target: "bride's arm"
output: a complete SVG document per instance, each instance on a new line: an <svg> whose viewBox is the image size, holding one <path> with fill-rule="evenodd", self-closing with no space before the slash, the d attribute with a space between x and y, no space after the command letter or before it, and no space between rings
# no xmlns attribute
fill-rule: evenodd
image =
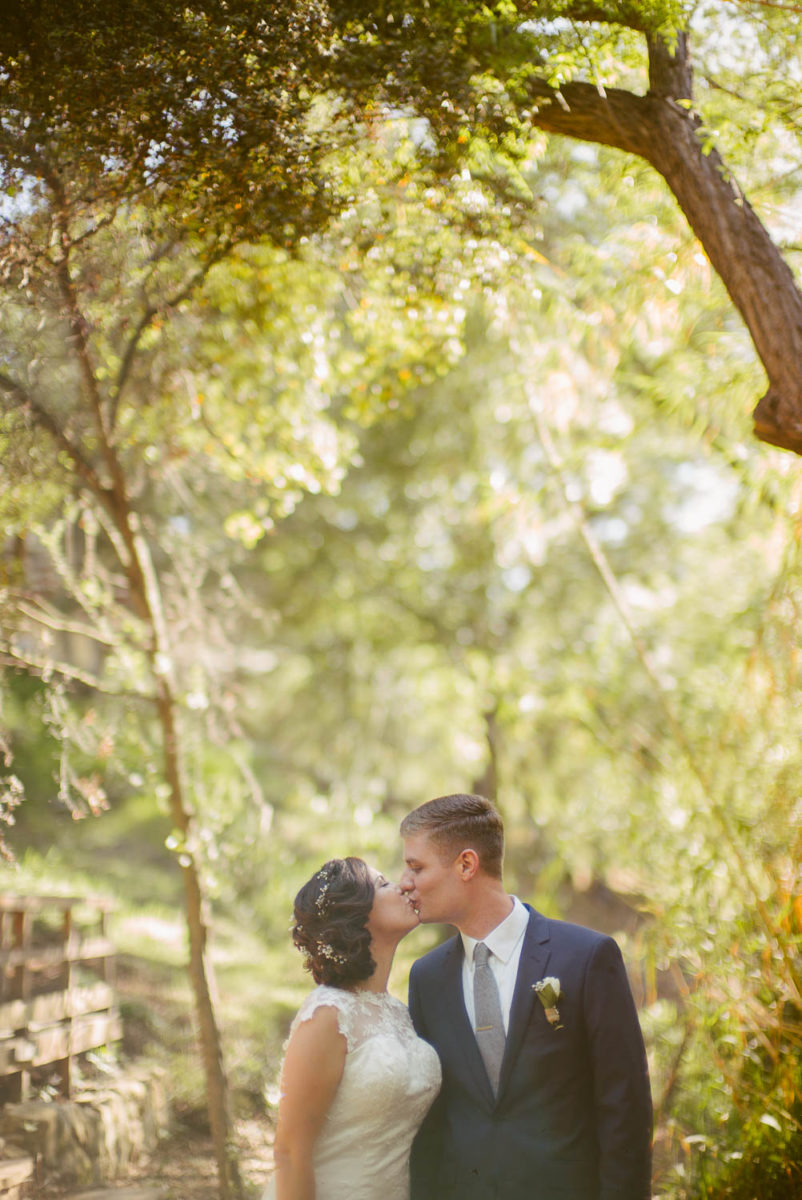
<svg viewBox="0 0 802 1200"><path fill-rule="evenodd" d="M329 1006L316 1009L310 1019L297 1025L290 1038L286 1051L281 1080L281 1094L274 1152L276 1165L276 1200L315 1200L315 1184L312 1163L313 1148L342 1077L346 1053L346 1040L339 1031L336 1010Z"/></svg>

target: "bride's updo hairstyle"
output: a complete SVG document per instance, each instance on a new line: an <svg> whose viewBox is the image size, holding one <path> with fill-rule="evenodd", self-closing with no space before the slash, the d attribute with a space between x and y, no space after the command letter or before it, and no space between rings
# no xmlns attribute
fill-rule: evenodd
<svg viewBox="0 0 802 1200"><path fill-rule="evenodd" d="M366 926L373 904L375 888L364 861L356 857L329 860L300 890L295 898L292 936L295 946L306 955L305 968L310 971L316 984L348 988L370 977L376 966L370 952L371 938Z"/></svg>

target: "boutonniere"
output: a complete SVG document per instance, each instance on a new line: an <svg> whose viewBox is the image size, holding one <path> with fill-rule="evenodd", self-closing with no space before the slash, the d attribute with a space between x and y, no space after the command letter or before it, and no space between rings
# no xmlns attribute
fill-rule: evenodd
<svg viewBox="0 0 802 1200"><path fill-rule="evenodd" d="M560 1023L560 1016L557 1004L561 997L561 987L559 979L555 977L546 977L532 986L544 1008L546 1017L552 1027L556 1030L564 1028Z"/></svg>

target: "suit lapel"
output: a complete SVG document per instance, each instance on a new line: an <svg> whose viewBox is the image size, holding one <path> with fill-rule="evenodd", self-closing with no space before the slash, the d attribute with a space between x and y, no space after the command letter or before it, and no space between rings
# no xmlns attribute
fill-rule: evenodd
<svg viewBox="0 0 802 1200"><path fill-rule="evenodd" d="M473 1090L482 1094L485 1098L489 1107L493 1107L494 1099L492 1089L479 1050L475 1034L471 1026L465 1006L462 977L463 949L461 938L457 935L450 950L445 966L443 985L443 995L449 1040L455 1049L454 1060L460 1074L467 1073Z"/></svg>
<svg viewBox="0 0 802 1200"><path fill-rule="evenodd" d="M542 915L530 909L529 923L525 931L511 1008L504 1056L500 1075L498 1096L501 1096L518 1056L520 1046L530 1015L535 996L532 985L543 977L550 956L549 933L547 921Z"/></svg>

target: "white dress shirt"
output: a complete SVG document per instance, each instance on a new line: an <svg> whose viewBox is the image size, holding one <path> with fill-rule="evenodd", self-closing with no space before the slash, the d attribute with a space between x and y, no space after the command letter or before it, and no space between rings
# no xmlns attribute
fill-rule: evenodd
<svg viewBox="0 0 802 1200"><path fill-rule="evenodd" d="M474 965L474 949L480 940L490 949L489 965L497 983L505 1033L508 1031L510 1013L524 936L529 920L529 913L517 897L513 896L513 908L507 917L487 935L480 939L474 939L461 932L464 951L462 979L464 1001L471 1027L475 1029L475 1013L473 989Z"/></svg>

